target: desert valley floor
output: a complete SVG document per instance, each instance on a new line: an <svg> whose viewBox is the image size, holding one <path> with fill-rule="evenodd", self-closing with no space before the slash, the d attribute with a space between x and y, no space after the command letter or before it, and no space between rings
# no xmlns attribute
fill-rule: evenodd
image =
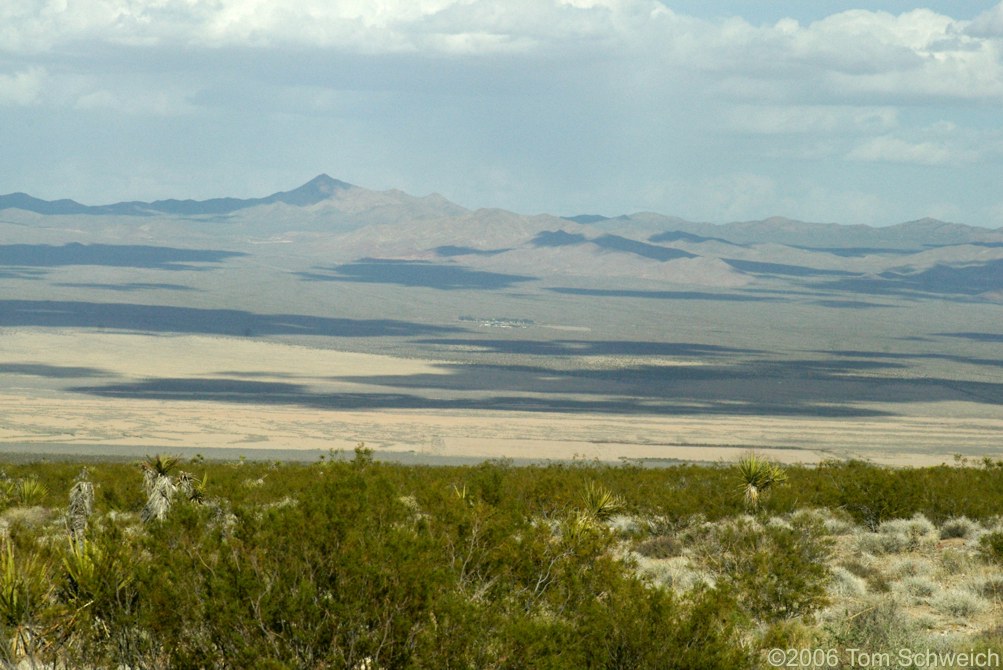
<svg viewBox="0 0 1003 670"><path fill-rule="evenodd" d="M226 458L314 459L332 449L348 451L362 441L381 457L431 463L506 458L523 461L583 459L609 461L631 459L654 465L677 461L728 461L752 447L779 461L811 463L830 458L859 458L878 463L919 465L947 462L956 454L977 458L1003 451L1003 418L996 407L959 400L902 404L871 402L863 416L768 416L728 411L663 413L494 409L489 398L477 409L479 392L441 392L432 387L409 389L426 402L398 402L396 407L366 407L368 397L378 406L381 391L370 378L420 379L454 374L455 364L238 338L189 335L155 335L112 332L54 332L26 329L3 331L0 368L9 382L0 394L0 453L135 456L157 452L195 454ZM698 361L660 358L657 364L667 369L699 366ZM615 370L617 359L597 357L589 363ZM163 380L143 389L143 380Z"/></svg>

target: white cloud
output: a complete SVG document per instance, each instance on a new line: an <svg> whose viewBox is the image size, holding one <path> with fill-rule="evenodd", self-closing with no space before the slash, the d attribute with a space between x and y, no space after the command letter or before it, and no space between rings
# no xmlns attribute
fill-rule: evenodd
<svg viewBox="0 0 1003 670"><path fill-rule="evenodd" d="M581 55L616 61L632 56L634 69L651 71L645 76L667 83L703 71L703 82L723 94L768 101L771 97L805 102L822 97L852 103L859 97L897 96L1003 100L1003 67L999 23L1003 22L1003 9L997 7L969 24L925 9L896 15L863 10L842 12L805 26L789 19L758 27L739 17L709 22L674 13L655 0L396 0L299 0L293 4L268 0L92 0L82 3L59 0L8 0L0 6L0 52L27 54L54 51L85 42L134 47L223 48L228 47L325 49L360 54L415 54L457 56L521 53Z"/></svg>
<svg viewBox="0 0 1003 670"><path fill-rule="evenodd" d="M41 95L47 74L44 68L36 66L10 74L0 73L0 107L7 106L28 106L36 103Z"/></svg>
<svg viewBox="0 0 1003 670"><path fill-rule="evenodd" d="M978 37L1003 37L1003 1L1001 3L977 16L965 29L966 34Z"/></svg>
<svg viewBox="0 0 1003 670"><path fill-rule="evenodd" d="M926 141L915 143L889 136L880 136L868 140L858 145L847 154L848 160L872 162L911 163L926 165L935 165L952 164L975 161L978 156L974 151L956 148L943 143Z"/></svg>
<svg viewBox="0 0 1003 670"><path fill-rule="evenodd" d="M188 103L184 92L175 90L111 90L104 88L95 88L77 96L73 103L75 109L90 111L106 111L118 114L161 116L175 116L192 112L194 108Z"/></svg>

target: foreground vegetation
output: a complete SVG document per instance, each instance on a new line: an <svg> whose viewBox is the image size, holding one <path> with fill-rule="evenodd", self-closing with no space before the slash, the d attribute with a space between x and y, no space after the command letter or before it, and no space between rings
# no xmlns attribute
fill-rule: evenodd
<svg viewBox="0 0 1003 670"><path fill-rule="evenodd" d="M378 463L362 447L349 459L329 458L313 465L186 462L158 456L139 464L103 463L82 472L80 463L5 464L0 485L0 660L21 667L252 668L766 668L766 649L836 649L817 667L849 667L846 648L880 652L1003 649L1003 535L1003 467L997 462L895 471L853 462L784 468L752 458L734 466L682 466L657 470L585 463L517 468L500 461L473 467L418 467Z"/></svg>

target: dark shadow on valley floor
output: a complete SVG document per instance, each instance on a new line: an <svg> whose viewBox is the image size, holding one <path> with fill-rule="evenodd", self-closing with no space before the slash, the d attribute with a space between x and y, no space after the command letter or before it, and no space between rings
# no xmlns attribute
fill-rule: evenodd
<svg viewBox="0 0 1003 670"><path fill-rule="evenodd" d="M973 401L985 404L1003 405L1003 383L979 382L908 376L886 377L866 374L875 371L906 370L910 367L904 363L861 360L809 360L721 363L691 366L641 365L608 370L582 369L566 370L541 367L472 364L439 366L446 374L344 376L337 380L426 393L457 392L527 393L560 396L632 397L651 402L722 404L738 403L746 407L758 407L766 414L776 413L779 406L795 413L827 412L830 405L844 406L842 411L850 411L852 403L900 403L950 401Z"/></svg>
<svg viewBox="0 0 1003 670"><path fill-rule="evenodd" d="M80 265L122 267L168 270L197 270L206 268L192 263L217 264L233 257L246 256L242 252L196 249L186 249L156 246L89 244L70 243L62 246L35 244L0 245L0 265L20 267L51 267Z"/></svg>
<svg viewBox="0 0 1003 670"><path fill-rule="evenodd" d="M903 353L881 352L870 352L850 350L832 351L820 351L816 353L839 356L881 359L916 360L942 360L950 362L978 366L1003 367L1003 359L989 359L949 354L931 353ZM1003 335L1000 340L1003 341Z"/></svg>
<svg viewBox="0 0 1003 670"><path fill-rule="evenodd" d="M889 271L870 276L851 278L816 285L816 288L853 292L874 295L896 295L911 296L934 295L957 296L976 296L987 292L1003 290L1003 258L976 265L953 266L940 264L919 272L901 272Z"/></svg>
<svg viewBox="0 0 1003 670"><path fill-rule="evenodd" d="M132 283L107 284L97 283L53 283L54 286L73 288L105 290L119 292L132 292L148 290L193 291L199 290L192 287L178 284L164 283L143 283L136 282Z"/></svg>
<svg viewBox="0 0 1003 670"><path fill-rule="evenodd" d="M831 269L823 269L804 266L752 261L735 259L721 258L725 263L740 271L754 274L799 277L830 276L858 276L862 273Z"/></svg>
<svg viewBox="0 0 1003 670"><path fill-rule="evenodd" d="M186 333L240 336L291 335L349 337L421 336L464 332L463 328L438 326L386 319L353 319L290 314L261 314L238 310L161 306L138 304L67 301L0 300L0 327L53 327L114 329L160 333Z"/></svg>
<svg viewBox="0 0 1003 670"><path fill-rule="evenodd" d="M685 291L626 289L603 289L559 287L545 289L558 294L598 297L632 298L662 300L681 300L694 301L698 300L717 301L749 302L778 301L777 298L741 293L719 293L699 291Z"/></svg>
<svg viewBox="0 0 1003 670"><path fill-rule="evenodd" d="M812 304L824 307L838 309L865 309L888 308L897 308L901 306L897 305L892 305L855 300L835 300L828 299L824 300L818 300L812 301Z"/></svg>
<svg viewBox="0 0 1003 670"><path fill-rule="evenodd" d="M976 342L988 342L1003 343L1003 334L996 333L962 332L944 332L933 334L942 337L948 337L965 339Z"/></svg>
<svg viewBox="0 0 1003 670"><path fill-rule="evenodd" d="M445 245L434 248L433 251L438 257L447 258L470 255L481 256L492 256L507 252L509 248L493 249L480 249L464 246Z"/></svg>
<svg viewBox="0 0 1003 670"><path fill-rule="evenodd" d="M694 254L675 248L645 242L611 234L605 234L593 239L578 233L571 233L561 230L543 231L535 236L531 243L538 248L546 248L591 245L603 250L626 253L662 262L682 258L696 258Z"/></svg>
<svg viewBox="0 0 1003 670"><path fill-rule="evenodd" d="M700 243L713 242L722 243L730 246L745 247L746 245L736 244L725 239L717 237L707 237L680 231L666 231L648 236L648 241L655 243L684 241L682 242Z"/></svg>
<svg viewBox="0 0 1003 670"><path fill-rule="evenodd" d="M22 268L11 269L11 268L0 269L0 279L12 279L33 280L44 279L48 273L44 270L37 270Z"/></svg>
<svg viewBox="0 0 1003 670"><path fill-rule="evenodd" d="M606 234L595 239L591 242L603 250L627 253L661 262L683 258L696 258L696 255L679 249L646 243L616 235Z"/></svg>
<svg viewBox="0 0 1003 670"><path fill-rule="evenodd" d="M296 273L299 278L310 281L324 281L390 284L408 287L423 287L444 290L491 290L506 289L523 282L532 281L535 277L499 273L469 269L461 265L420 261L381 259L364 259L354 262L329 268L317 267L315 271Z"/></svg>
<svg viewBox="0 0 1003 670"><path fill-rule="evenodd" d="M327 381L380 388L356 392L324 391L322 386L249 379L247 374L240 378L154 379L133 383L73 387L74 392L110 397L298 405L328 409L399 409L558 412L612 414L733 414L770 416L859 417L893 415L894 411L874 407L919 402L964 401L1003 406L1003 384L905 376L876 376L873 372L907 370L905 363L862 359L805 359L788 361L713 361L704 365L640 365L617 369L559 369L529 365L469 364L438 364L441 374L395 375L344 375Z"/></svg>
<svg viewBox="0 0 1003 670"><path fill-rule="evenodd" d="M909 255L925 251L925 249L912 249L877 247L820 247L800 246L794 245L793 248L809 251L826 253L842 257L862 257L870 255Z"/></svg>
<svg viewBox="0 0 1003 670"><path fill-rule="evenodd" d="M585 399L562 396L542 397L536 396L498 395L471 398L467 397L444 398L400 393L323 393L298 384L219 379L163 378L127 384L75 387L67 390L101 397L257 404L290 405L329 410L386 410L390 409L508 411L637 415L708 414L786 416L866 417L887 415L885 412L858 407L798 404L752 404L692 401L677 399L625 398L619 397Z"/></svg>
<svg viewBox="0 0 1003 670"><path fill-rule="evenodd" d="M112 373L96 368L68 366L59 366L31 363L12 363L10 364L0 364L0 375L4 374L32 376L51 378L76 378L109 377Z"/></svg>

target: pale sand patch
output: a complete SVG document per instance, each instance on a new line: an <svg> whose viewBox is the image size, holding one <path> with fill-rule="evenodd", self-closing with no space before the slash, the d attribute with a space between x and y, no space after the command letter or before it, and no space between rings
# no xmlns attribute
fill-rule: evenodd
<svg viewBox="0 0 1003 670"><path fill-rule="evenodd" d="M999 455L1003 421L899 418L862 421L721 416L707 417L618 416L504 412L351 411L319 410L285 406L117 399L28 398L0 394L0 445L67 444L148 447L151 451L175 448L232 448L236 457L242 448L296 450L349 450L361 441L378 451L489 458L526 458L543 460L594 459L609 461L628 459L732 460L752 447L779 461L813 463L830 458L856 457L884 464L927 465L950 462L953 453Z"/></svg>
<svg viewBox="0 0 1003 670"><path fill-rule="evenodd" d="M279 377L294 376L314 377L360 374L440 374L442 370L427 362L386 356L328 350L253 339L196 335L157 335L111 332L25 329L21 330L0 330L0 363L35 364L72 367L89 367L128 378L179 377L240 373Z"/></svg>

